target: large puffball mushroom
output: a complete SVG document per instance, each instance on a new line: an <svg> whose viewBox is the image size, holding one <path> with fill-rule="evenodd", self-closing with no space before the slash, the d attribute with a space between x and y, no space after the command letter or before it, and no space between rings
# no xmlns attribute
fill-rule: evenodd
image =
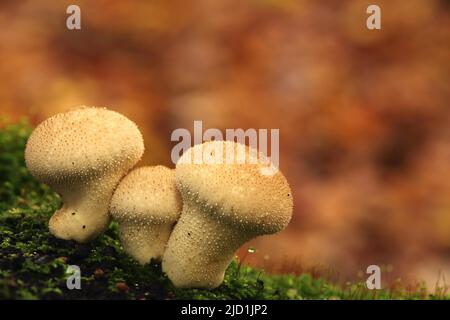
<svg viewBox="0 0 450 320"><path fill-rule="evenodd" d="M113 195L110 206L110 212L113 218L119 225L119 235L125 251L141 264L148 263L152 258L160 260L174 225L180 215L182 206L181 197L176 187L175 180L175 170L162 166L144 167L135 169L122 179Z"/></svg>
<svg viewBox="0 0 450 320"><path fill-rule="evenodd" d="M140 159L144 151L144 146L142 136L135 123L119 113L102 108L88 107L81 107L50 117L35 128L27 142L25 153L25 159L27 168L36 179L49 185L53 190L61 195L64 205L54 213L49 222L49 230L56 237L67 240L74 240L81 243L90 241L106 229L110 220L108 209L113 192L120 180Z"/></svg>
<svg viewBox="0 0 450 320"><path fill-rule="evenodd" d="M257 236L276 233L286 227L290 220L293 208L292 192L285 178L280 171L274 170L271 174L267 174L267 163L259 161L255 150L231 141L211 141L191 148L184 153L176 165L176 182L182 196L183 206L181 215L169 239L162 263L162 269L177 288L215 288L222 283L225 271L233 258L237 249L247 241Z"/></svg>

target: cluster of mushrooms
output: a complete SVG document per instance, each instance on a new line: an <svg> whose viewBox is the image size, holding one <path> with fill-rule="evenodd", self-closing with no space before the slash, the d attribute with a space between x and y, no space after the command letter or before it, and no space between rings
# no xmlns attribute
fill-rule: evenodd
<svg viewBox="0 0 450 320"><path fill-rule="evenodd" d="M51 117L37 126L28 140L25 152L26 166L34 177L48 185L63 198L63 206L53 214L49 222L49 230L57 238L85 243L92 240L106 230L112 217L119 224L119 234L124 250L141 264L147 264L152 258L162 261L162 268L174 285L180 288L215 288L222 283L225 271L239 247L252 238L262 235L275 233L286 227L292 215L293 202L291 190L284 176L278 171L272 175L263 174L261 169L267 165L254 160L255 154L250 148L231 141L210 141L192 147L183 154L173 170L163 166L146 166L132 170L144 153L143 138L136 124L121 114L103 108L81 107ZM229 156L229 150L236 151L244 147L245 161L236 160L219 162L210 160Z"/></svg>

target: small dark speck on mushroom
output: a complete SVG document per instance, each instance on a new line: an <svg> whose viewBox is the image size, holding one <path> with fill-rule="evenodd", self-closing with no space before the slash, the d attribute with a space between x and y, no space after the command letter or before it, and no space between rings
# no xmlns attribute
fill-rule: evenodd
<svg viewBox="0 0 450 320"><path fill-rule="evenodd" d="M73 212L72 211L72 215L75 215L77 213Z"/></svg>
<svg viewBox="0 0 450 320"><path fill-rule="evenodd" d="M86 227L84 224L82 228L85 229Z"/></svg>
<svg viewBox="0 0 450 320"><path fill-rule="evenodd" d="M191 233L190 232L186 233L189 235L187 236L191 236Z"/></svg>

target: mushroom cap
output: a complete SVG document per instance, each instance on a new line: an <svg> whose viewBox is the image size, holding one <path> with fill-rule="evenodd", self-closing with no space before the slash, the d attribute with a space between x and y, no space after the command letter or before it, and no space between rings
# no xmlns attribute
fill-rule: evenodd
<svg viewBox="0 0 450 320"><path fill-rule="evenodd" d="M33 176L45 183L79 180L83 180L87 177L96 177L108 172L113 168L123 167L128 169L140 159L144 151L144 145L142 136L135 123L119 113L102 108L90 107L80 107L70 111L52 116L37 126L28 140L25 152L25 159L27 167Z"/></svg>
<svg viewBox="0 0 450 320"><path fill-rule="evenodd" d="M221 221L242 229L242 231L256 235L271 234L282 230L289 222L292 215L293 205L292 193L287 181L281 172L277 171L271 175L264 175L262 168L267 168L267 164L258 162L256 150L232 141L210 141L193 147L186 151L179 160L176 166L176 178L177 186L182 194L183 200L202 207L201 211ZM234 159L225 161L227 147L235 153ZM237 157L239 150L245 152L245 161L240 163ZM199 158L195 155L202 154L199 163L195 163L194 158ZM216 155L217 150L222 150L222 154ZM210 156L216 157L212 162Z"/></svg>
<svg viewBox="0 0 450 320"><path fill-rule="evenodd" d="M128 220L149 221L152 223L173 223L178 219L181 212L182 206L181 197L176 187L175 180L175 170L162 166L155 166L153 167L142 167L135 169L125 176L116 189L111 201L110 208L111 215L118 221Z"/></svg>

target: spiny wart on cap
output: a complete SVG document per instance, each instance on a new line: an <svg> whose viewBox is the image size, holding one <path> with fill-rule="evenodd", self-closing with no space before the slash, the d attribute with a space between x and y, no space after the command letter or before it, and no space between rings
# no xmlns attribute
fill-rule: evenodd
<svg viewBox="0 0 450 320"><path fill-rule="evenodd" d="M119 113L102 108L88 107L83 106L54 116L44 121L35 128L26 145L25 156L26 165L31 174L40 181L47 184L55 191L62 196L64 204L51 218L49 224L50 232L59 238L81 242L87 242L94 238L105 230L109 223L108 205L114 189L120 180L140 159L144 151L144 145L141 133L135 123Z"/></svg>
<svg viewBox="0 0 450 320"><path fill-rule="evenodd" d="M175 170L162 166L144 167L135 169L122 179L113 195L110 206L111 215L119 224L119 235L125 251L142 264L148 263L152 258L161 259L165 247L173 227L180 215L182 206L181 197L175 185Z"/></svg>
<svg viewBox="0 0 450 320"><path fill-rule="evenodd" d="M176 182L183 199L183 208L181 216L170 237L163 259L163 269L176 287L190 287L215 288L222 282L225 270L231 261L237 249L247 241L257 236L275 233L285 228L291 219L293 204L290 187L282 173L278 171L272 175L265 175L260 169L268 164L261 164L253 158L258 152L243 145L229 141L213 141L191 147L180 159L176 167ZM244 162L236 156L233 160L215 161L204 161L213 150L226 157L226 148L236 153L244 149ZM196 155L203 154L202 161L190 161Z"/></svg>

